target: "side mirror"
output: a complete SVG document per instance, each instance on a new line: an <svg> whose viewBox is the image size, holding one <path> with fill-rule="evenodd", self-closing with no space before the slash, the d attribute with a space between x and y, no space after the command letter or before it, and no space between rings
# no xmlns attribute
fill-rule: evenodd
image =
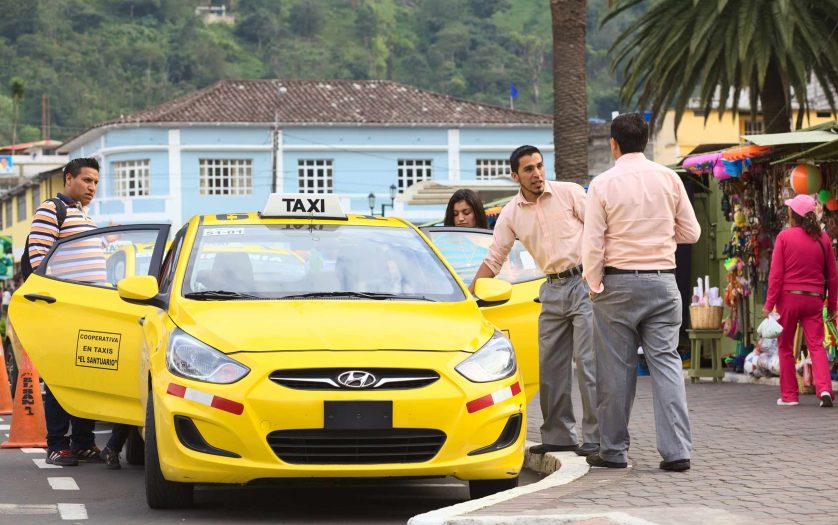
<svg viewBox="0 0 838 525"><path fill-rule="evenodd" d="M129 302L151 304L149 301L157 296L159 292L158 283L154 276L133 276L124 278L117 282L117 287L120 298Z"/></svg>
<svg viewBox="0 0 838 525"><path fill-rule="evenodd" d="M497 306L506 302L511 298L512 292L512 286L509 282L495 278L479 278L475 283L475 295L477 298L478 307Z"/></svg>

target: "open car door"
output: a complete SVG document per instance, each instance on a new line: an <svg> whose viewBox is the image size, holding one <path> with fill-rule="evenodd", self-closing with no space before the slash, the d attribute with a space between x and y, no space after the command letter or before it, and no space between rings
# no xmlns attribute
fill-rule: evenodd
<svg viewBox="0 0 838 525"><path fill-rule="evenodd" d="M516 240L507 260L496 277L511 283L513 290L511 299L502 305L481 307L484 316L498 328L506 333L512 341L524 380L526 397L529 402L538 390L539 382L538 355L538 319L541 305L537 302L539 289L544 280L544 275L521 243ZM422 229L466 284L470 284L481 264L492 242L492 230L452 227L427 227Z"/></svg>
<svg viewBox="0 0 838 525"><path fill-rule="evenodd" d="M118 226L92 230L58 241L36 270L13 295L9 310L9 317L13 332L12 342L18 355L25 350L62 407L75 416L142 426L145 414L144 404L147 388L147 358L144 354L142 323L145 316L155 310L153 306L130 304L120 298L116 286L130 268L135 268L139 274L157 276L170 226L165 224ZM137 265L126 259L135 256L137 246L154 245L148 264Z"/></svg>

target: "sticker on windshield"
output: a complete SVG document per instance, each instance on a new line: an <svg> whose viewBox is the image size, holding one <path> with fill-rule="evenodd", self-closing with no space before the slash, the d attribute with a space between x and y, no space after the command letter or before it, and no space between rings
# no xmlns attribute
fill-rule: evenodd
<svg viewBox="0 0 838 525"><path fill-rule="evenodd" d="M121 334L87 330L80 330L78 335L76 357L76 366L113 370L118 370L119 360L119 353L121 341Z"/></svg>
<svg viewBox="0 0 838 525"><path fill-rule="evenodd" d="M244 228L208 228L204 230L203 236L217 236L240 235L244 235Z"/></svg>

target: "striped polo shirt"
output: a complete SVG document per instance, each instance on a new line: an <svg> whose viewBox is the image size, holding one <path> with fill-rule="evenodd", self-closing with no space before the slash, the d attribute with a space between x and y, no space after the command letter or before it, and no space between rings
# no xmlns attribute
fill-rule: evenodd
<svg viewBox="0 0 838 525"><path fill-rule="evenodd" d="M57 195L66 205L66 218L59 230L55 203L50 200L43 201L35 213L29 236L29 258L33 270L39 267L44 258L56 241L97 228L96 224L86 213L81 204L60 193ZM69 243L50 259L46 275L74 281L93 282L105 282L106 274L103 239L99 237L90 237L79 241Z"/></svg>

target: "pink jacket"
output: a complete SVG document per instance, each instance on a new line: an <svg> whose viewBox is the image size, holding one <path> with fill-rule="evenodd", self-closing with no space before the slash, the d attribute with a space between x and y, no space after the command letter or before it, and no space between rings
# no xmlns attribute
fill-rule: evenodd
<svg viewBox="0 0 838 525"><path fill-rule="evenodd" d="M828 235L822 231L820 241L824 250L800 227L791 227L784 230L777 236L771 262L768 293L764 307L770 311L778 304L782 291L794 290L824 293L824 265L826 262L827 286L827 303L829 312L835 312L837 300L836 258Z"/></svg>

